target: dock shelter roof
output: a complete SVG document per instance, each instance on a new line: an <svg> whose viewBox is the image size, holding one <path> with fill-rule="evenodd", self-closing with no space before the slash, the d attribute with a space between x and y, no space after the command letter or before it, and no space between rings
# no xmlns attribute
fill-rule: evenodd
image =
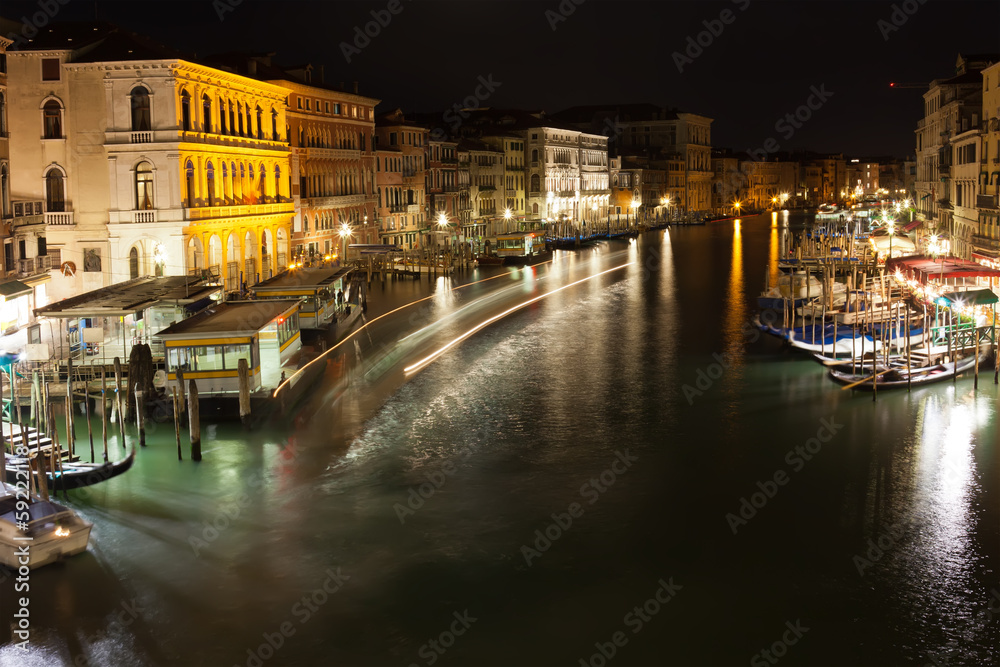
<svg viewBox="0 0 1000 667"><path fill-rule="evenodd" d="M278 292L282 293L299 292L303 294L308 294L331 286L335 281L348 275L351 270L347 268L333 267L306 267L286 270L252 287L253 291L263 294L270 292Z"/></svg>
<svg viewBox="0 0 1000 667"><path fill-rule="evenodd" d="M182 339L187 340L215 338L249 338L265 328L276 318L287 317L297 311L300 303L299 299L263 299L265 300L223 302L209 308L196 315L176 323L154 334L155 338L174 340Z"/></svg>
<svg viewBox="0 0 1000 667"><path fill-rule="evenodd" d="M0 296L6 299L9 299L24 295L32 294L33 288L17 280L11 280L0 283Z"/></svg>
<svg viewBox="0 0 1000 667"><path fill-rule="evenodd" d="M973 290L947 293L941 297L952 303L956 303L964 306L997 304L1000 299L992 290L986 289Z"/></svg>
<svg viewBox="0 0 1000 667"><path fill-rule="evenodd" d="M36 316L59 318L84 318L108 316L119 317L130 315L157 305L186 305L207 297L221 289L218 285L210 285L202 276L161 276L157 277L140 277L87 292L35 309Z"/></svg>
<svg viewBox="0 0 1000 667"><path fill-rule="evenodd" d="M894 272L898 270L905 276L916 280L922 284L926 284L931 281L984 278L1000 278L1000 270L991 269L979 263L954 257L935 258L930 256L919 255L889 259L886 264L887 270Z"/></svg>

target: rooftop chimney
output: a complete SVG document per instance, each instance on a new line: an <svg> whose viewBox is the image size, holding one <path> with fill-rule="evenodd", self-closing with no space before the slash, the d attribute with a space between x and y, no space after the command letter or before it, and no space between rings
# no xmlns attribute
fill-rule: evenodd
<svg viewBox="0 0 1000 667"><path fill-rule="evenodd" d="M358 83L359 82L355 81L353 83L353 92L354 94L358 94Z"/></svg>

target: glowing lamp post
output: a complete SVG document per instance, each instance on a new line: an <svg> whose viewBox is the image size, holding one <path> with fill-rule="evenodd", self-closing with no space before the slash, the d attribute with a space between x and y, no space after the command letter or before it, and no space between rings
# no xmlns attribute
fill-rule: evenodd
<svg viewBox="0 0 1000 667"><path fill-rule="evenodd" d="M741 202L737 201L735 201L733 207L734 205L735 214L738 218L740 215Z"/></svg>
<svg viewBox="0 0 1000 667"><path fill-rule="evenodd" d="M341 240L341 266L346 260L346 241L352 234L351 229L345 222L341 227L338 233Z"/></svg>
<svg viewBox="0 0 1000 667"><path fill-rule="evenodd" d="M634 198L631 202L630 207L632 211L633 225L636 221L637 211L640 205L640 201Z"/></svg>
<svg viewBox="0 0 1000 667"><path fill-rule="evenodd" d="M890 260L893 256L892 251L892 246L893 238L895 231L895 222L892 220L887 220L887 229L889 237L890 242L889 249L889 256Z"/></svg>
<svg viewBox="0 0 1000 667"><path fill-rule="evenodd" d="M506 208L504 212L505 228L505 232L510 232L510 222L513 216L510 208Z"/></svg>

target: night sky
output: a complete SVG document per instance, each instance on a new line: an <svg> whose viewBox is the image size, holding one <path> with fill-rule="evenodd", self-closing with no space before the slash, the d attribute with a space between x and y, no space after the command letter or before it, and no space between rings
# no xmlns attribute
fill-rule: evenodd
<svg viewBox="0 0 1000 667"><path fill-rule="evenodd" d="M746 151L773 137L782 149L807 149L861 156L913 154L915 122L922 114L921 88L890 89L889 81L919 85L952 75L957 53L1000 52L1000 2L906 0L898 3L859 0L842 2L737 0L722 2L649 2L618 0L562 0L524 1L436 0L348 1L206 0L123 2L69 1L57 18L88 20L97 16L150 36L170 46L202 56L230 50L274 51L279 65L306 62L324 66L326 82L359 81L360 92L382 99L379 112L398 107L414 111L445 110L475 92L481 76L499 83L483 105L557 111L573 105L642 102L666 105L713 117L712 144ZM792 136L780 119L808 101L813 85L832 94ZM356 27L371 22L373 9L392 19L347 63L340 43L354 43ZM705 28L705 20L719 32L708 44L679 70L674 52L684 53ZM37 2L5 1L0 13L13 19L37 10ZM387 5L399 2L396 15L385 13Z"/></svg>

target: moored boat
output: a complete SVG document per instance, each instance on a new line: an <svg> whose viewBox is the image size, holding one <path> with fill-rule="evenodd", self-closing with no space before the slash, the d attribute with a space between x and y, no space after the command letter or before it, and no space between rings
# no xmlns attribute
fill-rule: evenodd
<svg viewBox="0 0 1000 667"><path fill-rule="evenodd" d="M4 492L0 497L0 564L15 569L24 566L34 569L82 552L86 550L93 524L85 520L65 506L32 496L25 491L23 486L0 485Z"/></svg>
<svg viewBox="0 0 1000 667"><path fill-rule="evenodd" d="M973 370L976 363L977 355L973 354L955 361L912 367L908 371L903 363L898 362L881 370L877 370L874 380L876 390L928 384L943 381ZM836 381L845 385L854 385L860 389L872 390L872 373L870 368L859 373L840 368L830 368L830 376ZM981 365L987 360L989 352L979 354L979 360Z"/></svg>

